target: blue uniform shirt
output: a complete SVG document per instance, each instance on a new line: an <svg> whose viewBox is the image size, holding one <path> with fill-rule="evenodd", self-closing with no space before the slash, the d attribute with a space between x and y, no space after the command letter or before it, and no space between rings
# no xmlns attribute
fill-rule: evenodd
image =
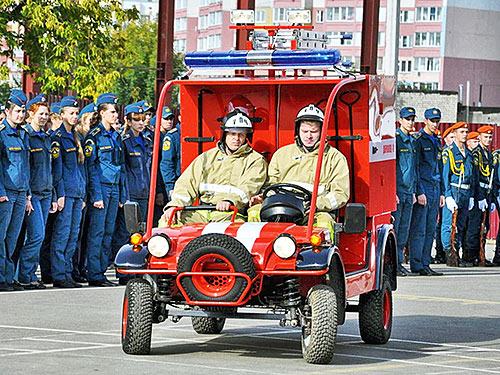
<svg viewBox="0 0 500 375"><path fill-rule="evenodd" d="M476 185L474 190L475 192L475 197L477 201L490 198L490 194L488 194L490 183L490 177L494 167L493 158L491 151L478 144L472 152L473 159L475 179ZM493 188L493 180L492 182L492 190Z"/></svg>
<svg viewBox="0 0 500 375"><path fill-rule="evenodd" d="M56 191L57 197L67 197L84 199L86 192L86 176L84 164L78 163L78 148L76 142L72 133L66 131L65 125L61 125L61 127L54 132L51 138L52 140L51 149L53 162L52 166L53 170L53 178Z"/></svg>
<svg viewBox="0 0 500 375"><path fill-rule="evenodd" d="M403 133L399 128L396 132L396 182L397 186L396 191L398 196L401 197L407 194L414 194L416 191L416 186L415 155L412 137Z"/></svg>
<svg viewBox="0 0 500 375"><path fill-rule="evenodd" d="M443 171L443 179L444 193L445 197L453 197L459 206L459 207L466 206L468 203L469 197L473 196L474 180L473 170L472 153L465 147L465 155L461 153L455 142L450 146L445 148L442 155ZM458 188L460 184L460 192L458 198L456 193Z"/></svg>
<svg viewBox="0 0 500 375"><path fill-rule="evenodd" d="M30 179L29 160L30 156L29 137L24 129L15 129L10 126L6 119L0 125L0 150L2 167L0 173L0 196L6 196L6 190L21 191L26 191L30 195L30 189L29 185Z"/></svg>
<svg viewBox="0 0 500 375"><path fill-rule="evenodd" d="M414 135L415 139L414 143L414 147L416 155L416 175L418 176L417 180L416 191L417 196L423 194L430 194L437 187L440 192L441 190L441 179L439 162L441 158L441 152L440 141L436 136L427 134L422 128L418 133Z"/></svg>
<svg viewBox="0 0 500 375"><path fill-rule="evenodd" d="M88 176L89 198L91 203L103 200L102 193L101 184L120 185L120 202L125 203L129 198L126 179L125 168L125 161L122 141L120 135L113 130L108 132L101 122L99 125L89 131L85 139L85 148L86 164Z"/></svg>
<svg viewBox="0 0 500 375"><path fill-rule="evenodd" d="M124 148L125 156L126 175L129 193L131 200L138 199L144 200L149 198L150 175L152 150L151 147L151 139L141 133L138 137L134 137L132 130L129 130L126 134L122 136L122 140Z"/></svg>
<svg viewBox="0 0 500 375"><path fill-rule="evenodd" d="M32 192L44 195L53 193L52 161L51 154L51 140L49 135L44 131L35 131L28 123L25 129L29 136L30 152L30 188ZM52 201L56 200L54 195Z"/></svg>
<svg viewBox="0 0 500 375"><path fill-rule="evenodd" d="M175 127L163 135L160 168L161 174L167 195L168 195L170 190L172 190L176 181L181 174L180 161L180 131Z"/></svg>

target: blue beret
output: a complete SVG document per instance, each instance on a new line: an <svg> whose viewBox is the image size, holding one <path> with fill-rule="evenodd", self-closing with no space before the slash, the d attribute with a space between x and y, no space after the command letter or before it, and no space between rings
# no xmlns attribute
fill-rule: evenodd
<svg viewBox="0 0 500 375"><path fill-rule="evenodd" d="M60 102L54 102L56 103L52 103L50 107L50 112L53 113L60 114L60 110L61 106L60 107Z"/></svg>
<svg viewBox="0 0 500 375"><path fill-rule="evenodd" d="M96 103L96 106L100 106L98 105L108 103L113 104L117 104L117 96L113 93L104 93L99 96Z"/></svg>
<svg viewBox="0 0 500 375"><path fill-rule="evenodd" d="M30 110L29 109L33 104L42 102L46 102L47 100L44 94L42 93L40 94L39 94L29 101L27 102L26 106L26 110Z"/></svg>
<svg viewBox="0 0 500 375"><path fill-rule="evenodd" d="M144 112L146 112L152 109L153 107L152 108L151 104L144 100L137 102L142 108Z"/></svg>
<svg viewBox="0 0 500 375"><path fill-rule="evenodd" d="M13 89L8 99L11 102L18 106L23 107L25 106L27 101L27 97L23 91L18 89Z"/></svg>
<svg viewBox="0 0 500 375"><path fill-rule="evenodd" d="M441 118L441 111L437 108L430 108L426 110L424 114L425 119L432 119Z"/></svg>
<svg viewBox="0 0 500 375"><path fill-rule="evenodd" d="M79 120L80 120L83 114L88 113L92 113L96 111L95 104L93 103L91 103L82 108L82 109L79 114L78 119Z"/></svg>
<svg viewBox="0 0 500 375"><path fill-rule="evenodd" d="M402 107L400 111L400 117L402 118L406 118L412 116L416 116L416 112L414 108L412 107Z"/></svg>
<svg viewBox="0 0 500 375"><path fill-rule="evenodd" d="M60 103L60 108L67 107L71 107L75 108L79 107L79 104L76 97L72 96L67 96L63 98Z"/></svg>
<svg viewBox="0 0 500 375"><path fill-rule="evenodd" d="M168 117L174 116L174 114L169 107L165 106L163 109L162 114L162 118L165 119L170 118Z"/></svg>
<svg viewBox="0 0 500 375"><path fill-rule="evenodd" d="M149 122L150 126L153 126L153 128L156 124L156 115L155 115L152 117L151 118Z"/></svg>
<svg viewBox="0 0 500 375"><path fill-rule="evenodd" d="M125 116L129 114L130 113L144 113L144 110L139 101L138 103L133 103L129 105L126 106L124 110L124 114Z"/></svg>

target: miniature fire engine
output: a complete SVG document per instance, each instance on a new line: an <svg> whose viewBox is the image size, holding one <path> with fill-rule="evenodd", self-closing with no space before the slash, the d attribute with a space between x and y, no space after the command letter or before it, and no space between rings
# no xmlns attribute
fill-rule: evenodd
<svg viewBox="0 0 500 375"><path fill-rule="evenodd" d="M150 350L153 323L190 317L195 331L201 334L219 334L227 318L275 319L285 326L301 327L301 342L304 359L310 363L329 363L334 355L337 326L344 323L346 312L358 312L361 337L366 343L383 344L389 340L392 323L392 291L396 289L396 241L391 222L391 211L395 211L395 80L391 77L354 74L339 67L341 56L338 50L324 49L326 38L305 28L266 27L263 34L254 26L235 26L252 30L248 51L191 52L186 55L186 64L193 72L182 79L167 83L161 93L159 103L163 103L168 90L175 84L179 87L182 112L182 166L183 170L202 152L214 147L220 134L220 120L228 111L228 103L239 101L248 108L255 120L252 147L270 160L275 150L294 141L294 114L307 103L322 103L325 112L320 147L327 141L343 153L349 162L350 180L350 202L339 211L334 233L312 225L322 160L320 149L314 189L308 193L311 207L307 226L288 222L226 223L193 224L153 228L153 209L159 148L161 105L158 110L155 138L150 201L147 224L138 222L137 205L126 206L127 223L132 234L131 243L122 247L115 260L120 273L136 275L127 285L123 304L122 345L125 352L131 354L147 354ZM220 78L195 76L197 71L228 69L236 69L235 76ZM252 308L254 312L237 312L240 307ZM293 49L279 49L280 45ZM253 49L263 45L266 49Z"/></svg>

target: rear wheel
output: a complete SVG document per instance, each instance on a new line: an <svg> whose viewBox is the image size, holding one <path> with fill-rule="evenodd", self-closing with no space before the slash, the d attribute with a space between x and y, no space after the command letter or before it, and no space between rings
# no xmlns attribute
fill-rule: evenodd
<svg viewBox="0 0 500 375"><path fill-rule="evenodd" d="M331 287L324 285L316 285L310 289L307 298L307 305L305 306L306 316L306 323L302 328L301 342L303 358L309 363L316 364L328 364L333 358L337 333L337 310L335 293Z"/></svg>
<svg viewBox="0 0 500 375"><path fill-rule="evenodd" d="M151 285L146 281L142 279L133 279L127 283L123 304L122 317L122 334L121 339L123 351L128 354L134 354L138 355L149 354L151 345L152 327L153 305L153 297Z"/></svg>
<svg viewBox="0 0 500 375"><path fill-rule="evenodd" d="M193 329L199 334L219 334L223 330L225 323L226 319L224 318L195 317L191 317ZM202 310L208 311L227 312L235 312L236 310L232 308L214 307L206 307Z"/></svg>
<svg viewBox="0 0 500 375"><path fill-rule="evenodd" d="M385 344L389 339L391 334L393 314L392 307L392 292L389 281L384 277L382 289L373 291L360 296L359 307L359 326L361 337L364 342L371 344Z"/></svg>

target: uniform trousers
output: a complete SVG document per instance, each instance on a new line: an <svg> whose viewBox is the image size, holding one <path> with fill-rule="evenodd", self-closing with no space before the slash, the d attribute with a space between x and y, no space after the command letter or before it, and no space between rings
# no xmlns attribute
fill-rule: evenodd
<svg viewBox="0 0 500 375"><path fill-rule="evenodd" d="M466 239L466 244L467 254L463 254L465 260L472 261L479 258L480 238L480 234L482 222L484 215L486 215L486 223L485 236L484 240L486 239L486 235L489 229L489 209L485 213L479 209L476 204L473 209L469 211L469 218Z"/></svg>
<svg viewBox="0 0 500 375"><path fill-rule="evenodd" d="M25 212L26 204L26 191L15 191L6 189L6 194L9 200L8 201L0 202L0 282L13 283L13 279L15 270L14 263L12 259L12 256L15 249Z"/></svg>
<svg viewBox="0 0 500 375"><path fill-rule="evenodd" d="M31 200L33 210L28 216L27 212L25 216L26 230L26 238L23 246L20 252L18 267L18 281L25 284L38 281L35 273L39 263L40 255L40 251L45 234L45 228L52 199L52 194L41 194L33 193Z"/></svg>
<svg viewBox="0 0 500 375"><path fill-rule="evenodd" d="M409 229L412 216L413 206L413 195L407 194L398 194L399 202L397 206L397 210L392 213L392 215L394 218L394 228L396 235L398 255L398 265L402 264L403 260L403 250L407 243L409 233Z"/></svg>

